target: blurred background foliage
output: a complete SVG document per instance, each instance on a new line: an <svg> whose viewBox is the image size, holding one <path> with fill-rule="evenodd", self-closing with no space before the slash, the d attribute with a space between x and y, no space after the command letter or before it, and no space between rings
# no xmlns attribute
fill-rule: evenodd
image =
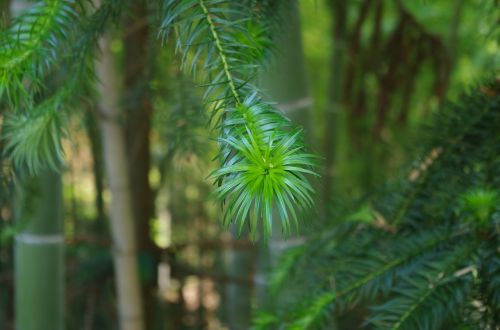
<svg viewBox="0 0 500 330"><path fill-rule="evenodd" d="M171 47L158 47L151 32L132 39L139 28L120 21L110 44L123 75L123 106L127 111L123 123L127 134L136 214L141 282L146 296L148 329L249 329L254 310L261 309L253 325L264 328L359 328L369 313L365 300L376 300L392 290L390 284L397 283L417 297L425 287L428 274L464 272L465 283L474 274L473 283L446 300L444 292L433 304L458 302L469 293L490 310L468 308L460 326L464 329L494 329L498 325L499 283L498 228L498 138L498 77L500 66L500 8L497 0L402 1L398 0L301 0L296 8L290 1L261 1L276 4L286 19L275 31L273 57L261 70L261 85L282 111L307 129L310 148L324 159L322 178L316 182L317 208L301 222L300 233L284 241L278 232L267 244L252 244L245 231L239 239L235 229L223 231L208 175L215 169L216 144L202 100L202 91L180 69ZM91 98L74 106L85 110L68 117L62 147L64 151L63 182L66 277L66 329L116 329L116 318L111 245L108 226L109 191L104 177L95 101ZM23 224L13 222L13 183L10 162L2 158L0 230L0 328L13 330L13 238ZM426 159L449 138L443 133L456 134L453 129L473 120L486 106L472 96L465 101L463 93L486 96L491 112L487 127L477 129L486 136L468 136L447 159L451 163L433 170L424 191L407 205L404 198L413 194L408 174L420 175ZM349 288L350 283L389 266L399 266L378 281L345 293L347 297L336 305L331 287L337 285ZM420 323L411 321L401 329L457 328L459 323L426 316L422 308ZM389 314L386 319L367 319L370 327L388 329L388 322L400 316L391 314L390 305L380 305L378 310ZM145 22L155 15L153 8L134 12ZM464 108L466 115L453 123L453 111ZM438 242L430 252L419 254L429 241ZM460 235L468 235L470 246L456 243ZM396 282L408 274L415 274L415 282ZM417 257L405 263L392 264L404 256ZM331 283L338 262L339 284ZM411 301L389 301L400 306L411 306ZM449 115L448 121L435 119L442 111ZM482 298L479 289L493 292L491 297ZM8 117L2 113L2 125L8 130ZM21 130L24 125L17 120L11 128ZM142 54L133 42L146 46ZM482 88L485 77L494 82ZM436 218L437 224L418 218ZM144 61L135 73L137 59ZM1 140L1 148L8 148L8 142ZM433 121L432 130L422 128ZM2 16L8 16L3 1ZM456 218L462 224L453 229ZM406 211L397 211L402 202Z"/></svg>

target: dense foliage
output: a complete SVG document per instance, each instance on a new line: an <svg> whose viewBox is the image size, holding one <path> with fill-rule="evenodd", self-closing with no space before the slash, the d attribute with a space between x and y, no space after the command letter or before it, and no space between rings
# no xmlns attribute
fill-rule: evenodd
<svg viewBox="0 0 500 330"><path fill-rule="evenodd" d="M263 101L258 89L252 85L259 65L269 52L270 39L269 32L280 18L272 12L280 2L272 5L265 1L247 1L242 3L216 0L187 1L153 1L151 5L159 8L158 30L163 41L173 35L176 50L181 59L181 66L187 73L191 73L204 88L204 99L210 106L211 123L218 131L220 169L211 174L218 188L215 193L223 206L224 224L237 223L241 231L245 223L256 238L259 219L263 219L264 236L270 235L272 227L273 209L277 208L284 232L290 232L290 217L297 226L297 213L313 204L311 197L313 190L305 174L314 174L315 158L306 152L301 130L297 128L271 104ZM100 7L90 10L85 1L54 0L41 2L16 19L9 29L2 32L0 38L2 46L0 92L14 112L7 122L8 149L15 164L26 165L33 174L46 165L57 168L63 159L61 141L64 131L64 120L78 99L92 94L94 80L92 62L98 56L97 41L110 23L119 19L127 1L104 1ZM51 93L45 92L48 87L55 91Z"/></svg>
<svg viewBox="0 0 500 330"><path fill-rule="evenodd" d="M262 313L257 319L257 328L282 328L291 329L324 328L334 315L349 315L349 311L356 311L355 321L374 329L493 329L499 325L500 305L500 193L498 189L500 182L500 82L496 80L484 84L461 97L459 103L447 105L436 114L419 141L419 153L408 174L396 182L392 182L376 195L360 202L353 208L335 216L340 223L332 228L310 237L306 245L293 249L283 257L274 274L274 290L287 297L294 296L295 303L288 303L271 313Z"/></svg>
<svg viewBox="0 0 500 330"><path fill-rule="evenodd" d="M19 320L45 325L45 329L189 329L250 328L253 307L261 308L253 323L257 329L497 329L500 322L500 241L499 81L493 79L462 95L462 89L486 74L495 75L500 64L498 0L419 1L381 0L3 0L0 5L0 329L26 328ZM306 145L306 140L325 157L319 162ZM287 241L275 229L276 224L294 237ZM416 128L432 119L420 135ZM268 278L268 269L283 257ZM321 172L320 182L308 183ZM398 177L402 164L406 172Z"/></svg>

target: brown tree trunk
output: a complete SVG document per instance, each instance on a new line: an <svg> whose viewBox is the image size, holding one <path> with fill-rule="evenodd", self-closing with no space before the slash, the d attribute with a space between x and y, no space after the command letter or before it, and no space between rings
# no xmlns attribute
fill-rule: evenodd
<svg viewBox="0 0 500 330"><path fill-rule="evenodd" d="M132 199L132 206L140 255L146 260L153 260L153 262L144 263L143 267L150 267L144 273L153 275L143 281L142 287L146 327L151 329L154 319L156 278L155 259L156 250L150 234L150 224L154 211L154 197L149 181L149 174L151 162L150 147L150 140L151 118L153 110L149 87L150 75L150 55L148 51L149 33L148 15L146 1L141 0L133 2L130 9L132 14L127 16L124 21L124 65L125 71L123 105L126 112L126 136L128 147L128 154L129 174Z"/></svg>
<svg viewBox="0 0 500 330"><path fill-rule="evenodd" d="M125 19L124 57L125 75L124 79L125 87L123 102L127 117L126 122L126 133L128 148L129 171L131 188L133 197L132 204L137 227L139 249L147 250L154 246L149 233L149 221L153 214L154 207L152 191L149 182L150 158L150 141L149 137L151 125L152 104L148 86L149 82L148 61L148 36L149 30L146 3L142 0L134 2L131 8L132 16Z"/></svg>
<svg viewBox="0 0 500 330"><path fill-rule="evenodd" d="M85 114L86 128L89 139L93 162L92 166L93 168L95 192L95 197L94 202L96 210L96 222L94 227L95 231L98 235L106 235L106 218L104 204L104 181L102 149L102 142L99 133L99 129L95 115L95 114L89 111Z"/></svg>

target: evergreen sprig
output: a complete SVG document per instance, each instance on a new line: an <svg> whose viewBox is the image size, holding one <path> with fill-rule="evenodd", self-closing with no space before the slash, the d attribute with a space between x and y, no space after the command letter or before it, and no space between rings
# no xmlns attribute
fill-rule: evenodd
<svg viewBox="0 0 500 330"><path fill-rule="evenodd" d="M0 99L15 110L7 116L4 138L8 141L6 150L17 167L26 166L33 175L46 167L58 169L63 160L61 139L65 134L64 130L66 117L71 110L78 108L82 98L91 95L92 87L95 82L94 67L98 39L110 21L117 18L123 5L123 1L108 1L91 13L85 10L86 1L68 0L46 0L36 4L25 13L16 18L10 28L0 33ZM49 92L52 87L55 91Z"/></svg>
<svg viewBox="0 0 500 330"><path fill-rule="evenodd" d="M5 151L10 154L11 159L17 167L21 167L25 166L30 173L36 173L40 168L49 167L56 170L59 168L64 156L61 142L61 134L63 134L61 113L58 112L60 104L57 104L57 99L49 99L36 107L33 111L24 113L12 114L7 115L4 130L5 130L4 137L7 141L6 147Z"/></svg>
<svg viewBox="0 0 500 330"><path fill-rule="evenodd" d="M12 107L17 110L22 105L28 105L32 98L32 92L43 86L42 79L46 72L50 70L57 58L57 54L65 44L65 39L69 37L78 14L75 5L75 1L67 0L47 0L34 5L25 13L15 19L11 27L0 34L0 98L6 97Z"/></svg>
<svg viewBox="0 0 500 330"><path fill-rule="evenodd" d="M313 234L308 244L284 257L278 268L291 269L286 276L280 276L281 282L274 282L277 287L286 283L288 298L292 292L296 302L268 311L257 317L256 329L313 329L326 327L332 316L370 306L369 313L358 325L373 329L494 329L500 320L500 255L498 249L500 242L500 209L498 203L500 176L500 81L490 80L468 94L464 94L458 103L448 105L437 114L421 134L419 155L410 170L399 182L385 186L381 193L370 197L369 217L363 216L363 221L353 220L352 211L340 216L344 222L318 234ZM366 203L361 203L361 208L366 208Z"/></svg>
<svg viewBox="0 0 500 330"><path fill-rule="evenodd" d="M290 218L296 225L298 221L297 213L312 205L312 189L306 177L307 173L314 175L315 158L306 152L301 131L293 127L289 120L271 105L260 98L258 89L252 85L267 40L260 35L251 35L259 28L247 29L258 24L248 12L248 5L226 0L189 0L185 1L167 1L162 8L161 37L166 38L173 32L176 36L176 49L180 56L183 68L194 75L205 89L204 98L211 107L211 118L220 135L219 142L220 152L218 158L222 165L212 175L218 187L215 192L223 207L223 220L224 224L237 223L240 233L246 222L254 239L257 232L259 218L263 220L264 236L269 236L272 230L273 212L277 209L284 233L290 232Z"/></svg>

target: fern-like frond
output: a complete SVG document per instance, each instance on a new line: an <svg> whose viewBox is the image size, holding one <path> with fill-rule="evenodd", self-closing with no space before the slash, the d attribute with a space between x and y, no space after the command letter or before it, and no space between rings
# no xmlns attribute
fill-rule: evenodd
<svg viewBox="0 0 500 330"><path fill-rule="evenodd" d="M58 52L73 29L75 20L78 16L75 1L67 0L46 0L32 6L27 12L16 19L11 27L0 34L0 98L6 96L12 107L16 108L30 97L28 89L35 90L42 86L41 79L54 63Z"/></svg>
<svg viewBox="0 0 500 330"><path fill-rule="evenodd" d="M356 255L342 255L342 251L336 251L333 255L338 257L338 260L334 259L330 261L336 265L337 271L334 270L324 274L320 293L314 296L305 303L300 303L295 310L296 315L291 317L293 321L290 323L290 327L296 329L308 329L321 322L327 315L331 315L332 309L343 310L362 301L372 301L380 295L387 295L396 282L410 273L420 263L430 258L435 259L440 255L435 249L444 244L448 244L448 240L455 239L445 227L430 233L424 232L414 237L407 237L392 245L391 249L387 251L382 242L375 249L372 245L371 250L359 250ZM307 306L304 310L301 306Z"/></svg>
<svg viewBox="0 0 500 330"><path fill-rule="evenodd" d="M474 298L481 303L475 305L471 304L467 318L471 322L478 324L485 329L491 328L492 329L500 323L500 251L498 248L500 245L500 228L498 224L500 219L497 219L497 230L494 236L490 240L486 242L478 255L478 270L479 282L477 286L477 293ZM481 322L477 322L477 314L481 314Z"/></svg>
<svg viewBox="0 0 500 330"><path fill-rule="evenodd" d="M180 55L183 68L194 75L205 89L204 98L211 107L211 117L220 133L219 143L221 168L212 174L218 187L215 192L223 207L223 222L227 224L235 222L241 231L246 222L255 239L259 221L262 218L265 237L271 234L274 210L277 210L284 233L291 231L290 219L295 225L298 221L298 212L312 205L312 188L305 175L314 174L315 158L306 152L301 131L297 129L278 111L259 97L259 92L251 83L261 58L262 40L258 40L246 27L258 24L247 11L248 6L233 1L221 0L190 0L186 1L168 1L164 4L160 33L164 38L173 32L176 36L176 50Z"/></svg>
<svg viewBox="0 0 500 330"><path fill-rule="evenodd" d="M61 134L62 120L58 103L54 103L55 99L51 99L38 106L29 113L12 113L7 116L4 129L5 131L4 136L7 140L6 151L16 166L21 168L25 165L30 173L36 173L40 168L49 167L54 169L58 169L63 160L63 152L61 142Z"/></svg>
<svg viewBox="0 0 500 330"><path fill-rule="evenodd" d="M392 299L372 309L372 316L366 321L377 329L389 329L393 330L408 329L439 329L441 325L454 316L459 310L460 305L467 301L467 297L472 288L473 281L472 272L460 272L460 266L470 266L466 263L471 261L470 255L477 245L470 241L468 245L457 247L454 252L448 254L443 258L426 263L410 276L403 279L402 283L392 290L394 295Z"/></svg>
<svg viewBox="0 0 500 330"><path fill-rule="evenodd" d="M53 0L39 3L17 19L11 28L0 35L1 41L9 46L0 52L0 92L5 92L17 113L9 116L4 136L7 140L7 150L16 166L26 166L32 174L47 166L55 169L61 164L63 157L60 138L64 135L64 118L69 112L77 107L82 98L91 95L92 85L95 81L93 69L98 39L111 19L116 19L123 4L122 0L107 1L93 13L87 14L76 0ZM58 88L54 94L43 93L39 89L47 85ZM56 64L60 70L50 71Z"/></svg>

